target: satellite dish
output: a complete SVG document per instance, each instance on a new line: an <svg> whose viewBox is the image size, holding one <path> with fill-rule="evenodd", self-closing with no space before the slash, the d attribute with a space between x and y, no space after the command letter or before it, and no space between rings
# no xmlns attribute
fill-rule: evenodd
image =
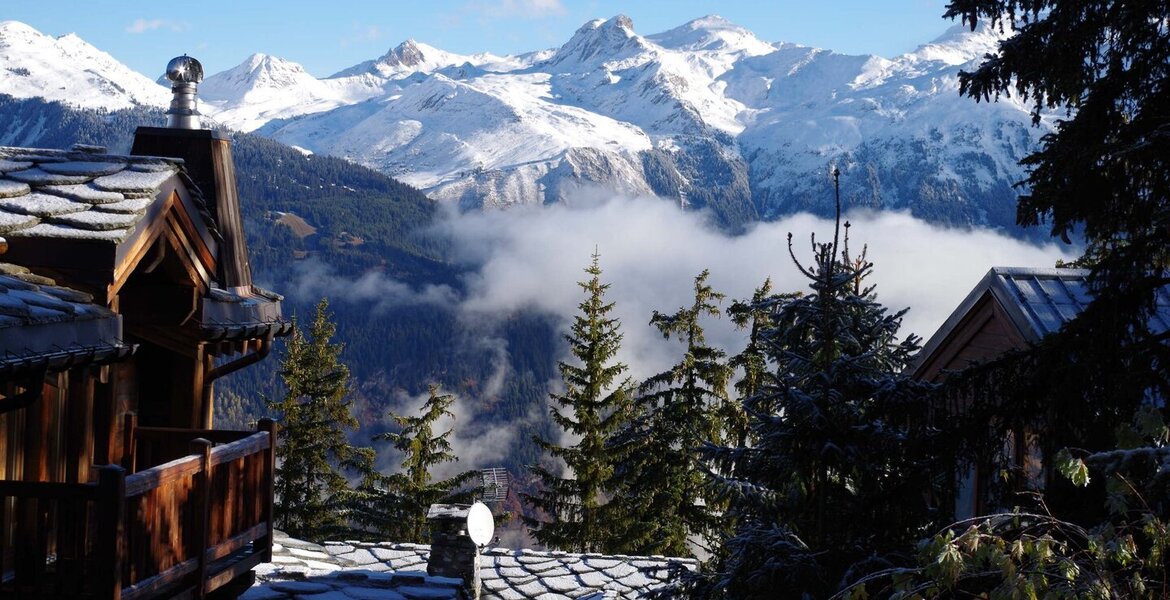
<svg viewBox="0 0 1170 600"><path fill-rule="evenodd" d="M469 509L467 515L467 531L468 535L475 544L480 547L486 546L492 539L494 532L494 519L490 509L484 504L480 502L475 502Z"/></svg>

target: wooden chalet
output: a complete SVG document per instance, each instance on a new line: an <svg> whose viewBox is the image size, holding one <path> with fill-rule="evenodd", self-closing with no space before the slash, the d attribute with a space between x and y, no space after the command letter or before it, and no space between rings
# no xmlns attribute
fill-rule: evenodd
<svg viewBox="0 0 1170 600"><path fill-rule="evenodd" d="M112 155L92 146L60 150L0 148L0 233L7 241L0 263L0 598L124 598L230 596L271 553L275 425L263 420L256 431L213 430L213 386L217 379L265 358L275 338L291 331L281 314L280 297L252 285L228 138L207 129L139 128L131 156Z"/></svg>
<svg viewBox="0 0 1170 600"><path fill-rule="evenodd" d="M1023 349L1054 333L1076 317L1093 300L1087 281L1088 271L1077 269L1043 269L997 267L991 269L922 348L911 369L912 376L925 381L940 382L950 373L957 372L979 363L986 363L1012 350ZM1051 473L1038 448L1037 437L1041 432L1018 430L1004 441L1003 464L977 464L958 474L954 516L962 519L984 514L990 509L987 489L990 478L998 470L1008 468L1019 474L1021 483L1029 489L1043 489ZM1151 328L1162 331L1170 330L1170 287L1160 290L1157 313L1153 317Z"/></svg>

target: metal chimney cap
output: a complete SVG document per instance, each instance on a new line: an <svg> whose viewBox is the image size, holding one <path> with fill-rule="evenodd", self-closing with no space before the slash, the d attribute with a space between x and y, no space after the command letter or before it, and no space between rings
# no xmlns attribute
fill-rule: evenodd
<svg viewBox="0 0 1170 600"><path fill-rule="evenodd" d="M182 56L173 58L168 64L166 70L166 75L167 79L174 83L198 83L202 81L204 73L201 63L195 59L185 54Z"/></svg>

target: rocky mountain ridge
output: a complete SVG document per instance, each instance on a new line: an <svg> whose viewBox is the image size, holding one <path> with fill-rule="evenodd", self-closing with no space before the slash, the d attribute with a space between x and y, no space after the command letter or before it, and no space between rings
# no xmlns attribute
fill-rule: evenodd
<svg viewBox="0 0 1170 600"><path fill-rule="evenodd" d="M209 76L201 87L203 111L229 127L257 133L309 151L343 157L386 173L466 210L570 201L582 190L658 195L687 208L709 210L717 222L732 230L799 211L827 213L828 171L841 168L847 204L904 211L944 225L1013 229L1017 191L1010 186L1026 176L1018 164L1050 126L1032 127L1028 107L1012 97L980 103L958 96L958 72L971 69L1010 32L956 26L913 52L892 58L845 55L795 44L764 42L744 28L713 15L655 35L640 35L629 17L620 15L583 24L561 47L516 56L458 55L410 39L374 59L318 80L294 62L256 54L238 66ZM32 87L16 87L0 77L0 93L36 94ZM109 94L110 102L147 101L136 96Z"/></svg>

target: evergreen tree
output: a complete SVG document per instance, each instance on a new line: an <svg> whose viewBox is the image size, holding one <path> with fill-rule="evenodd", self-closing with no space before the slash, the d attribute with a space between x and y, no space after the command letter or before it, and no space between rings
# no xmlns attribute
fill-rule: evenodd
<svg viewBox="0 0 1170 600"><path fill-rule="evenodd" d="M727 387L731 372L722 350L707 345L701 318L721 316L718 304L724 297L707 283L709 272L705 270L694 280L694 302L671 315L654 312L650 322L667 338L674 337L686 347L683 358L669 370L651 377L640 386L638 417L616 440L624 458L618 472L622 485L614 504L618 511L639 526L626 529L622 544L623 552L688 556L695 554L690 542L704 544L718 529L720 520L713 499L706 495L704 471L697 462L697 450L705 441L722 439L726 429L718 414L728 412Z"/></svg>
<svg viewBox="0 0 1170 600"><path fill-rule="evenodd" d="M444 415L455 418L449 409L455 396L440 393L438 384L430 384L428 400L422 406L418 416L402 416L392 412L388 415L400 427L400 431L380 434L374 437L374 441L389 441L394 448L403 454L402 471L387 477L371 469L364 476L352 516L365 530L376 533L381 539L415 543L429 543L426 515L430 504L470 502L472 495L471 490L457 491L460 487L477 475L477 471L467 471L435 483L431 473L433 467L442 463L457 461L448 439L453 430L434 435L434 424Z"/></svg>
<svg viewBox="0 0 1170 600"><path fill-rule="evenodd" d="M525 522L536 539L547 546L561 550L583 552L613 551L611 541L619 531L604 501L613 486L613 458L606 443L630 416L631 381L623 376L628 366L614 360L622 339L619 320L609 316L614 305L603 298L610 285L601 283L599 256L595 251L586 272L591 278L579 284L587 297L579 305L580 311L565 338L577 364L561 361L558 365L566 391L549 395L556 406L551 411L552 419L568 434L580 440L573 446L564 446L536 437L535 442L553 458L562 460L572 473L562 478L544 466L529 467L540 483L541 491L524 497L532 506L550 517L551 521L525 517Z"/></svg>
<svg viewBox="0 0 1170 600"><path fill-rule="evenodd" d="M736 327L748 331L748 341L744 350L729 359L728 366L741 372L742 376L735 384L736 401L729 403L729 409L721 416L727 430L725 440L730 447L748 446L750 431L747 413L743 409L743 400L755 396L767 378L767 357L760 334L771 324L771 310L776 304L799 297L799 293L773 295L770 277L754 292L750 300L734 302L727 312Z"/></svg>
<svg viewBox="0 0 1170 600"><path fill-rule="evenodd" d="M870 263L849 256L847 223L845 239L841 244L839 225L831 243L813 243L814 263L808 268L799 265L789 239L789 254L810 283L811 294L764 298L758 307L771 313L758 337L770 364L769 374L744 405L750 419L751 447L708 447L704 454L712 461L717 487L730 499L729 517L735 520L737 532L723 547L721 564L715 565L703 591L709 595L739 598L827 597L870 568L911 562L909 549L934 517L924 498L934 472L943 467L934 466L937 437L923 422L927 413L925 386L899 377L917 346L916 338L896 339L903 312L890 314L876 302L873 288L859 284L873 270Z"/></svg>
<svg viewBox="0 0 1170 600"><path fill-rule="evenodd" d="M973 72L961 74L961 93L980 101L1014 93L1033 102L1033 119L1038 123L1044 110L1065 110L1067 118L1056 122L1055 132L1043 137L1041 148L1021 161L1030 171L1019 200L1018 219L1023 226L1049 223L1054 237L1085 236L1097 297L1082 326L1098 328L1097 341L1085 340L1089 344L1111 346L1113 338L1122 340L1117 352L1129 347L1146 355L1161 354L1162 365L1170 358L1163 335L1149 333L1146 322L1154 308L1156 290L1166 284L1170 257L1170 137L1166 133L1170 113L1170 34L1165 1L1077 0L952 0L944 16L961 19L973 28L982 20L1017 31Z"/></svg>
<svg viewBox="0 0 1170 600"><path fill-rule="evenodd" d="M337 509L349 492L348 482L340 469L353 468L363 460L364 454L349 444L346 432L358 428L345 397L349 391L349 370L340 360L342 345L329 343L336 329L329 317L327 300L323 299L317 304L315 317L306 336L293 317L293 333L288 339L280 373L287 391L280 401L267 401L269 409L276 412L281 423L278 438L274 517L276 526L295 537L310 540L320 540L343 529L345 524L344 517Z"/></svg>

